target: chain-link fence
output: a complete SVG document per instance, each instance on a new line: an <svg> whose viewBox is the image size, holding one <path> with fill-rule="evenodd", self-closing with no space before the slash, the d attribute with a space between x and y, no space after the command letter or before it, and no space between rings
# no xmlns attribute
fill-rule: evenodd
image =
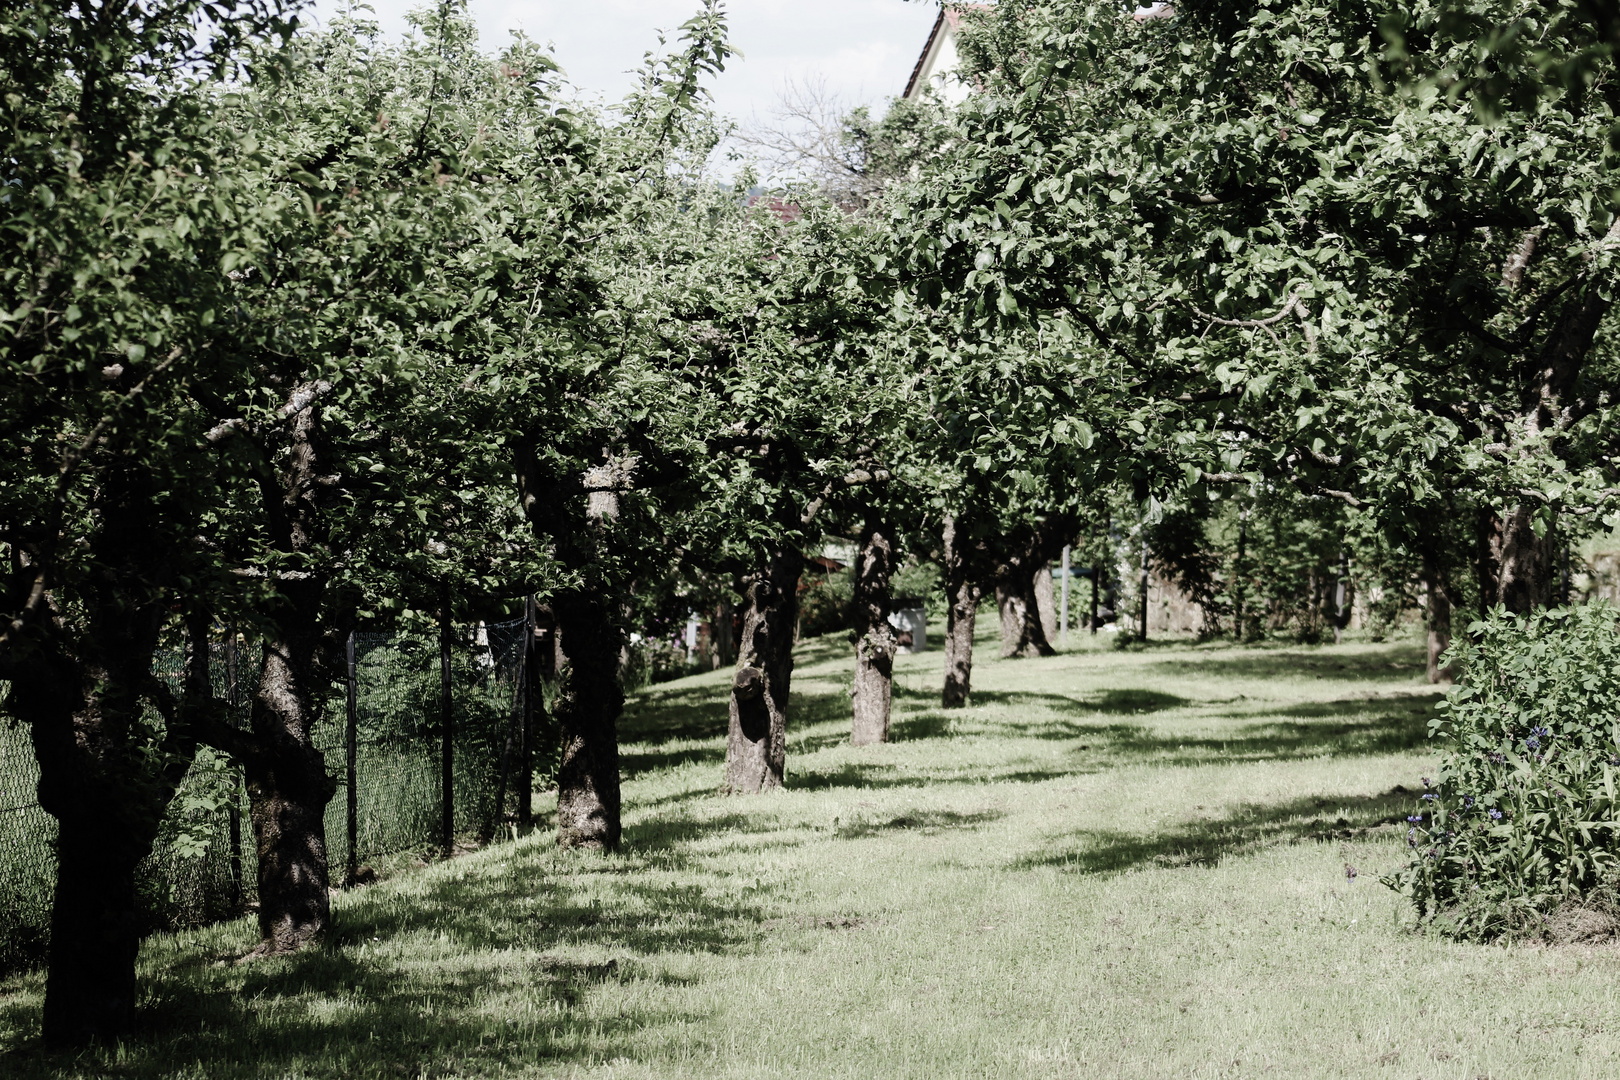
<svg viewBox="0 0 1620 1080"><path fill-rule="evenodd" d="M327 697L315 740L339 785L325 818L329 868L334 885L343 883L349 869L377 860L438 853L443 849L444 767L441 650L436 634L356 634L353 641L354 735L352 857L349 787L347 686L339 681ZM529 726L530 754L516 754L525 686L538 700L538 680L524 677L525 619L462 628L451 637L451 806L455 837L468 839L496 832L512 806L519 764L526 757L542 778L554 771L555 734ZM137 890L149 931L199 925L241 913L255 902L257 865L242 773L229 759L206 748L200 751L166 816L153 851L137 872ZM0 719L0 971L38 963L48 947L51 898L55 876L56 823L36 802L38 770L26 729ZM244 727L262 653L254 641L215 644L209 667L215 694L232 704L235 722ZM183 650L160 653L155 672L178 689L182 678ZM530 705L543 718L543 701Z"/></svg>

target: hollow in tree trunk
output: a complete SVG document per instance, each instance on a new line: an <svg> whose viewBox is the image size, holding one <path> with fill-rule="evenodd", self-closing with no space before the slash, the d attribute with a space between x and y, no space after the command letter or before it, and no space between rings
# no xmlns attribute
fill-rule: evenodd
<svg viewBox="0 0 1620 1080"><path fill-rule="evenodd" d="M804 557L794 548L775 552L765 575L754 580L746 590L741 639L730 699L725 786L729 793L753 793L784 786L786 721L793 660L792 651L798 604L797 593Z"/></svg>
<svg viewBox="0 0 1620 1080"><path fill-rule="evenodd" d="M896 557L893 536L886 525L870 520L860 534L855 569L853 604L853 635L856 648L856 663L854 680L852 741L855 746L886 742L889 738L893 665L898 646L897 634L889 623L890 584Z"/></svg>
<svg viewBox="0 0 1620 1080"><path fill-rule="evenodd" d="M963 538L959 535L955 517L947 515L944 522L943 541L944 576L948 607L945 640L945 668L942 708L966 708L970 699L974 628L981 589L973 574Z"/></svg>
<svg viewBox="0 0 1620 1080"><path fill-rule="evenodd" d="M554 709L561 729L562 754L558 772L558 843L564 846L616 851L621 834L619 767L616 724L624 701L617 673L622 637L613 621L611 606L606 598L576 591L559 595L552 605L557 624L558 682Z"/></svg>

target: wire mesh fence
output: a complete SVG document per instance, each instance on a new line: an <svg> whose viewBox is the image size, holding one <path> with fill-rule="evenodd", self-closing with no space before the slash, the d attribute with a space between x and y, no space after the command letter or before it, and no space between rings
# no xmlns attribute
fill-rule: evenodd
<svg viewBox="0 0 1620 1080"><path fill-rule="evenodd" d="M351 859L346 685L337 681L326 696L315 740L339 786L324 815L329 867L333 884L344 883L348 869L375 861L428 855L442 849L444 750L440 642L431 634L355 634L352 651L354 684L353 855ZM247 798L240 769L225 756L203 748L175 796L152 852L137 871L137 895L147 931L200 925L247 911L256 901L257 866ZM488 836L509 814L511 795L496 806L497 791L514 792L518 757L509 751L520 706L526 620L463 627L451 636L451 803L455 837ZM14 722L0 722L0 971L39 963L48 947L51 900L54 887L56 823L37 803L38 770L27 730ZM213 645L209 671L215 694L231 704L234 722L244 727L262 653L255 642L227 642ZM179 689L184 661L183 649L160 652L155 673ZM543 775L550 767L543 738L538 754L528 756Z"/></svg>

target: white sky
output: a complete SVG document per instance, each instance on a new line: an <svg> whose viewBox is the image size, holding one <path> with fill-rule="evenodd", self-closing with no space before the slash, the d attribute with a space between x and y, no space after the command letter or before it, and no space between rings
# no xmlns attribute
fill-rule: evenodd
<svg viewBox="0 0 1620 1080"><path fill-rule="evenodd" d="M742 122L769 117L787 80L822 80L828 92L846 106L877 104L902 92L938 12L937 2L923 0L728 0L726 7L733 46L743 52L710 87L719 110ZM555 43L555 56L575 85L614 101L631 87L629 72L641 63L643 53L657 46L656 30L672 31L698 11L699 0L471 0L486 50L505 43L509 29L521 29L536 41ZM404 14L420 0L368 0L385 30L393 35L404 30ZM344 8L344 0L317 0L304 20L316 22Z"/></svg>

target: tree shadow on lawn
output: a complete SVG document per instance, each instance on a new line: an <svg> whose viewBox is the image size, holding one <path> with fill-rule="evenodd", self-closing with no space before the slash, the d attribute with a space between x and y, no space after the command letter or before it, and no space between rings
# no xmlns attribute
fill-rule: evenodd
<svg viewBox="0 0 1620 1080"><path fill-rule="evenodd" d="M1173 829L1152 835L1110 830L1082 830L1051 838L1044 851L1013 863L1014 870L1053 867L1069 872L1112 875L1143 867L1215 866L1226 857L1246 855L1265 847L1307 841L1353 840L1377 833L1395 833L1406 826L1405 817L1418 806L1417 793L1398 788L1375 796L1309 796L1273 804L1245 804L1222 818L1182 823Z"/></svg>
<svg viewBox="0 0 1620 1080"><path fill-rule="evenodd" d="M626 854L609 857L582 855L573 867L524 860L516 850L501 865L473 864L402 893L381 887L348 894L341 903L327 947L238 967L206 955L177 958L144 977L136 1036L113 1053L76 1056L49 1054L37 1042L38 1006L8 1008L0 1016L11 1031L34 1030L36 1038L0 1059L0 1074L19 1078L100 1075L102 1066L122 1077L166 1077L182 1070L198 1075L387 1077L449 1074L482 1076L532 1071L536 1062L602 1060L633 1052L638 1030L699 1019L672 1009L632 1008L612 1015L576 1009L592 985L610 981L668 980L657 956L746 951L767 933L772 886L738 888L685 851L689 841L727 831L745 834L776 831L776 824L737 813L704 818L676 816L626 829ZM501 994L521 1007L521 1024L489 1006ZM513 961L512 949L540 954ZM584 951L592 960L553 954Z"/></svg>
<svg viewBox="0 0 1620 1080"><path fill-rule="evenodd" d="M899 831L915 831L923 835L934 835L946 830L976 828L1004 817L1005 811L993 809L970 812L919 809L906 812L880 823L859 819L835 824L835 833L841 840L883 835Z"/></svg>
<svg viewBox="0 0 1620 1080"><path fill-rule="evenodd" d="M1260 718L1253 712L1214 713L1212 719L1250 721L1234 725L1228 734L1181 735L1170 729L1127 723L1097 724L1053 714L1026 720L998 720L992 725L1019 736L1051 741L1077 741L1075 752L1148 760L1158 764L1191 764L1217 760L1233 761L1305 758L1329 754L1383 754L1410 750L1427 743L1427 723L1436 699L1431 695L1405 695L1396 698L1344 700L1265 709L1271 716ZM1047 705L1051 713L1093 714L1089 706L1053 695Z"/></svg>
<svg viewBox="0 0 1620 1080"><path fill-rule="evenodd" d="M1171 678L1260 680L1314 678L1352 681L1411 682L1426 669L1421 646L1414 644L1396 644L1362 652L1346 652L1326 647L1294 647L1272 648L1248 646L1155 660L1144 667L1155 681Z"/></svg>

